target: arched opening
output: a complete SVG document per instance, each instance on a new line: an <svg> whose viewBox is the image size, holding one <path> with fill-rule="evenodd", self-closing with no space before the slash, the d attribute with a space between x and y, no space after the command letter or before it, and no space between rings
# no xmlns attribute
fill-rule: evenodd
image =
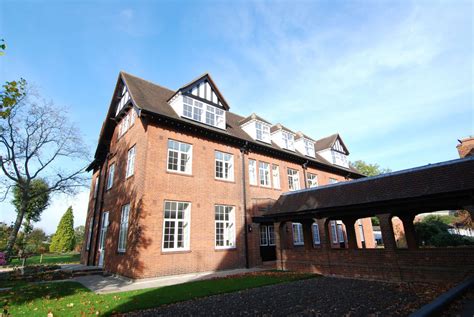
<svg viewBox="0 0 474 317"><path fill-rule="evenodd" d="M372 249L377 247L373 226L371 218L360 218L355 221L354 226L357 242L357 247L360 249Z"/></svg>
<svg viewBox="0 0 474 317"><path fill-rule="evenodd" d="M397 248L401 249L405 249L409 247L408 246L406 238L404 225L402 221L398 216L395 216L391 218L393 232Z"/></svg>
<svg viewBox="0 0 474 317"><path fill-rule="evenodd" d="M347 236L345 226L342 220L330 220L327 225L328 225L329 235L329 241L331 248L337 249L342 248L347 248Z"/></svg>

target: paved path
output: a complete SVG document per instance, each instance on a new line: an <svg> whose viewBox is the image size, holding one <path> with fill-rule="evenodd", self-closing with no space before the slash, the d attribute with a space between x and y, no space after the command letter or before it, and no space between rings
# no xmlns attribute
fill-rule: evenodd
<svg viewBox="0 0 474 317"><path fill-rule="evenodd" d="M255 268L251 269L240 269L212 272L206 272L178 275L155 278L151 278L136 280L131 280L123 277L109 276L105 277L101 275L80 276L73 279L96 293L110 293L135 290L142 289L160 287L184 283L191 281L201 280L238 274L260 271L264 269Z"/></svg>
<svg viewBox="0 0 474 317"><path fill-rule="evenodd" d="M426 299L421 299L413 292L406 289L402 290L395 284L379 282L338 278L321 277L312 279L268 286L183 302L142 311L129 313L123 316L224 316L235 315L282 316L405 316L425 303Z"/></svg>

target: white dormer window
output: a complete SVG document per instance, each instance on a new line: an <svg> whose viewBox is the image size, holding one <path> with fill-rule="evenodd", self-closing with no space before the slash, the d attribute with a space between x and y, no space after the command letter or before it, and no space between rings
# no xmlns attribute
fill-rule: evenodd
<svg viewBox="0 0 474 317"><path fill-rule="evenodd" d="M270 141L270 127L262 122L257 121L255 122L256 134L256 138L257 140L269 143Z"/></svg>
<svg viewBox="0 0 474 317"><path fill-rule="evenodd" d="M305 153L305 155L313 157L315 156L314 142L310 141L311 140L304 139Z"/></svg>
<svg viewBox="0 0 474 317"><path fill-rule="evenodd" d="M348 164L347 155L344 154L336 151L334 150L331 151L333 164L339 165L341 166L348 167Z"/></svg>
<svg viewBox="0 0 474 317"><path fill-rule="evenodd" d="M130 100L130 96L128 91L126 87L127 86L124 86L121 95L120 100L117 106L116 115L118 115L122 109L128 102Z"/></svg>
<svg viewBox="0 0 474 317"><path fill-rule="evenodd" d="M172 107L182 113L183 117L196 121L212 126L223 129L225 129L225 111L216 107L194 99L188 96L182 96L182 109L177 108L178 104L176 99L172 104Z"/></svg>
<svg viewBox="0 0 474 317"><path fill-rule="evenodd" d="M287 131L282 131L283 145L284 148L294 151L294 138L293 134L286 132Z"/></svg>

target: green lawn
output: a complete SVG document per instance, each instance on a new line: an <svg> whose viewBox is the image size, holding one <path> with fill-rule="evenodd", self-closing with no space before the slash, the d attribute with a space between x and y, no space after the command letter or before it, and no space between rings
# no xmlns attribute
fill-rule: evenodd
<svg viewBox="0 0 474 317"><path fill-rule="evenodd" d="M67 254L44 254L41 264L40 261L41 255L30 257L26 259L26 265L49 264L79 263L80 259L80 253L69 253ZM22 260L16 258L11 261L10 266L19 266L22 264Z"/></svg>
<svg viewBox="0 0 474 317"><path fill-rule="evenodd" d="M310 274L289 273L279 272L262 272L233 277L193 282L159 288L100 295L92 292L77 282L65 282L19 285L8 291L0 292L0 301L12 316L46 316L50 310L55 317L66 316L73 316L96 315L106 316L116 312L125 312L155 307L166 304L223 293L231 292L273 284L316 277L318 275Z"/></svg>

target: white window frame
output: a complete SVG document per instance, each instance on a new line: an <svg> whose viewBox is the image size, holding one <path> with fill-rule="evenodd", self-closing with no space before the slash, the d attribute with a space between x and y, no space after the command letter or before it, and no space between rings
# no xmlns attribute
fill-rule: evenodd
<svg viewBox="0 0 474 317"><path fill-rule="evenodd" d="M270 178L270 164L265 162L259 161L259 172L260 186L265 187L271 187Z"/></svg>
<svg viewBox="0 0 474 317"><path fill-rule="evenodd" d="M280 189L281 187L280 179L279 166L275 164L273 164L272 167L272 176L273 188Z"/></svg>
<svg viewBox="0 0 474 317"><path fill-rule="evenodd" d="M115 167L115 163L112 163L109 167L109 171L107 181L107 188L105 189L109 190L113 187L114 179Z"/></svg>
<svg viewBox="0 0 474 317"><path fill-rule="evenodd" d="M338 183L338 180L334 178L329 178L329 184L334 184Z"/></svg>
<svg viewBox="0 0 474 317"><path fill-rule="evenodd" d="M260 246L268 246L269 244L268 236L267 225L261 225L260 228Z"/></svg>
<svg viewBox="0 0 474 317"><path fill-rule="evenodd" d="M193 99L187 96L183 96L183 116L192 120L199 121L197 122L202 122L202 118L204 110L204 106L203 103ZM191 109L190 110L185 107L190 107ZM186 112L190 112L189 114Z"/></svg>
<svg viewBox="0 0 474 317"><path fill-rule="evenodd" d="M94 186L93 197L94 199L97 198L98 193L98 189L99 181L100 174L98 174L95 179Z"/></svg>
<svg viewBox="0 0 474 317"><path fill-rule="evenodd" d="M320 237L319 227L318 223L313 223L312 226L313 244L315 245L319 245L321 244Z"/></svg>
<svg viewBox="0 0 474 317"><path fill-rule="evenodd" d="M267 226L268 236L268 245L270 246L274 246L276 245L275 238L275 229L274 225L269 225Z"/></svg>
<svg viewBox="0 0 474 317"><path fill-rule="evenodd" d="M300 184L299 175L299 171L291 168L288 168L287 171L288 179L288 183L289 191L293 191L301 189Z"/></svg>
<svg viewBox="0 0 474 317"><path fill-rule="evenodd" d="M308 171L307 176L307 187L309 188L313 188L318 186L318 175L313 173L309 173Z"/></svg>
<svg viewBox="0 0 474 317"><path fill-rule="evenodd" d="M126 250L128 234L129 221L130 213L130 203L123 205L121 209L121 219L119 232L118 245L118 252L125 252Z"/></svg>
<svg viewBox="0 0 474 317"><path fill-rule="evenodd" d="M86 250L89 251L90 249L91 242L92 238L93 224L93 218L91 217L89 221L89 228L87 242L86 246Z"/></svg>
<svg viewBox="0 0 474 317"><path fill-rule="evenodd" d="M282 139L284 148L294 151L295 150L294 145L294 135L291 133L282 130Z"/></svg>
<svg viewBox="0 0 474 317"><path fill-rule="evenodd" d="M345 241L343 226L343 224L342 223L338 223L337 226L338 240L340 243L344 243Z"/></svg>
<svg viewBox="0 0 474 317"><path fill-rule="evenodd" d="M236 248L235 227L235 207L226 205L215 205L215 209L214 213L215 217L215 249L231 249ZM218 240L217 236L218 224L222 226L223 233L222 234L223 242L222 240L223 245L218 245ZM224 219L217 219L218 211L219 213L223 212ZM226 221L225 216L228 212L227 220Z"/></svg>
<svg viewBox="0 0 474 317"><path fill-rule="evenodd" d="M215 150L215 172L214 174L215 178L221 180L234 181L234 156L231 154ZM222 177L218 177L218 165L221 164L222 172Z"/></svg>
<svg viewBox="0 0 474 317"><path fill-rule="evenodd" d="M134 175L134 171L136 152L136 147L134 144L129 150L127 154L127 159L126 174L126 178L128 178Z"/></svg>
<svg viewBox="0 0 474 317"><path fill-rule="evenodd" d="M187 251L191 248L189 247L190 233L190 223L191 203L189 202L178 201L164 200L163 219L163 224L162 247L162 252ZM182 233L183 237L182 241L183 245L181 247L177 247L178 237L178 226L181 221L182 223ZM168 234L168 236L173 236L173 247L165 247L165 238ZM166 235L167 223L174 223L174 230L173 234L167 233ZM181 204L183 214L183 218L179 218L180 204ZM168 210L169 212L169 217L166 217ZM172 217L174 211L175 217ZM174 203L175 208L172 207Z"/></svg>
<svg viewBox="0 0 474 317"><path fill-rule="evenodd" d="M192 174L192 153L193 148L192 144L190 144L171 139L168 139L167 146L168 147L167 154L167 160L166 164L168 173L169 172L185 174ZM175 152L177 156L177 170L170 168L170 156L171 152ZM183 159L182 155L186 155L187 158L183 166ZM177 144L177 148L170 148L170 144ZM188 146L188 152L183 149ZM181 170L184 165L184 171Z"/></svg>
<svg viewBox="0 0 474 317"><path fill-rule="evenodd" d="M306 156L315 157L315 153L314 142L310 141L311 140L304 139L304 144L306 155Z"/></svg>
<svg viewBox="0 0 474 317"><path fill-rule="evenodd" d="M293 244L297 246L304 245L304 240L303 227L301 223L292 223L293 242Z"/></svg>
<svg viewBox="0 0 474 317"><path fill-rule="evenodd" d="M332 220L330 223L331 229L332 242L335 244L339 243L338 242L338 234L337 230L336 221Z"/></svg>
<svg viewBox="0 0 474 317"><path fill-rule="evenodd" d="M256 160L250 159L248 160L249 178L249 184L252 185L257 185L258 181L257 180Z"/></svg>
<svg viewBox="0 0 474 317"><path fill-rule="evenodd" d="M189 119L208 125L222 129L226 129L225 111L219 108L204 102L196 100L192 97L183 95L183 99L182 116Z"/></svg>
<svg viewBox="0 0 474 317"><path fill-rule="evenodd" d="M270 141L270 126L260 121L255 121L255 125L256 133L255 135L257 140L269 143Z"/></svg>
<svg viewBox="0 0 474 317"><path fill-rule="evenodd" d="M126 86L124 85L121 96L120 100L117 105L116 115L118 115L123 108L128 102L130 99L130 95Z"/></svg>

